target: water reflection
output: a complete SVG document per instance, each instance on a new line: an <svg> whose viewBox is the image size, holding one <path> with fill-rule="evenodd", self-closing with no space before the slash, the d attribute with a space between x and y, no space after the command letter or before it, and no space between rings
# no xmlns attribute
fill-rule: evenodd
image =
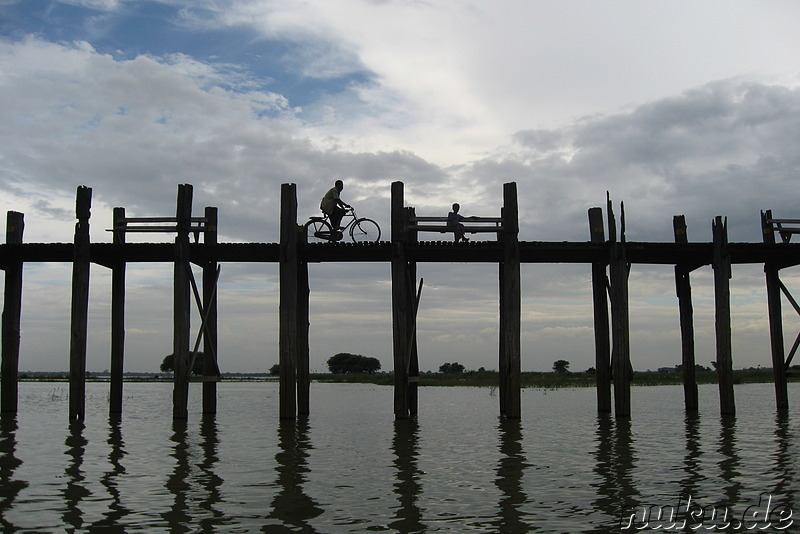
<svg viewBox="0 0 800 534"><path fill-rule="evenodd" d="M795 457L794 453L795 447L794 438L790 426L790 415L786 412L778 412L776 416L776 424L774 436L776 445L776 452L774 456L773 468L775 484L774 495L791 510L796 510L795 485L797 478Z"/></svg>
<svg viewBox="0 0 800 534"><path fill-rule="evenodd" d="M62 522L77 530L83 526L83 513L80 507L81 502L89 498L92 494L84 485L86 478L82 468L84 460L86 446L89 442L83 435L85 428L82 421L70 421L67 437L65 441L66 449L65 454L69 457L65 473L66 485L62 491L65 508L62 514Z"/></svg>
<svg viewBox="0 0 800 534"><path fill-rule="evenodd" d="M595 459L596 461L594 471L596 475L593 485L596 490L596 497L592 504L594 509L603 512L618 525L624 512L636 510L640 503L640 495L634 483L633 472L637 459L631 432L631 420L615 418L610 414L599 414L597 422ZM607 532L606 527L597 532Z"/></svg>
<svg viewBox="0 0 800 534"><path fill-rule="evenodd" d="M700 418L698 412L687 412L684 419L685 425L685 432L686 448L682 467L685 475L681 481L680 486L684 495L691 496L697 498L701 496L700 488L704 478L701 468L701 462L702 450L699 429Z"/></svg>
<svg viewBox="0 0 800 534"><path fill-rule="evenodd" d="M743 486L739 469L741 461L737 444L736 435L736 417L732 415L721 416L720 423L720 433L717 451L722 457L718 464L720 471L720 477L723 484L722 490L726 500L723 504L731 506L739 502Z"/></svg>
<svg viewBox="0 0 800 534"><path fill-rule="evenodd" d="M214 416L205 414L201 424L202 449L203 459L198 465L201 471L198 476L199 481L204 489L204 497L200 502L199 507L208 513L200 522L202 532L213 531L212 527L220 523L224 515L218 508L222 501L221 490L223 479L216 474L215 467L219 460L218 453L219 441L217 424Z"/></svg>
<svg viewBox="0 0 800 534"><path fill-rule="evenodd" d="M397 495L399 504L394 516L394 520L388 526L400 533L425 532L426 528L422 521L422 513L418 505L418 499L422 489L420 479L423 473L418 467L417 463L419 454L418 441L419 426L417 419L395 420L392 447L395 457L393 464L397 471L393 492Z"/></svg>
<svg viewBox="0 0 800 534"><path fill-rule="evenodd" d="M499 446L500 458L497 466L495 484L501 492L501 498L499 502L499 515L497 523L500 532L530 532L539 529L534 529L523 520L524 513L521 507L527 502L527 496L524 491L522 482L524 469L528 466L522 446L522 428L520 419L500 418L498 429L500 440Z"/></svg>
<svg viewBox="0 0 800 534"><path fill-rule="evenodd" d="M162 513L162 518L171 526L171 532L188 532L192 529L188 526L191 518L188 512L188 505L187 498L190 487L189 479L190 471L187 436L187 420L173 420L173 433L170 439L173 444L173 450L171 456L175 461L175 465L166 483L166 488L173 497L173 503L169 510Z"/></svg>
<svg viewBox="0 0 800 534"><path fill-rule="evenodd" d="M103 519L93 524L90 530L104 529L104 531L125 532L124 528L120 524L122 519L131 513L123 504L117 481L127 473L122 461L126 454L122 437L120 416L114 416L109 421L109 435L107 441L109 448L108 461L112 469L103 473L100 482L107 491L110 498L109 511L105 513Z"/></svg>
<svg viewBox="0 0 800 534"><path fill-rule="evenodd" d="M314 500L304 493L304 486L309 469L307 464L308 450L312 449L308 434L310 426L306 417L295 420L280 420L279 425L279 451L276 455L277 484L279 491L273 499L270 517L278 520L285 526L294 527L291 531L312 533L316 530L309 524L309 520L321 515L323 511ZM265 532L281 532L275 525L265 525L261 530Z"/></svg>
<svg viewBox="0 0 800 534"><path fill-rule="evenodd" d="M14 501L22 490L28 486L27 482L13 479L16 470L23 462L16 457L17 441L16 437L17 425L16 417L4 414L0 420L0 522L3 532L14 532L17 528L6 518L7 513L14 505Z"/></svg>

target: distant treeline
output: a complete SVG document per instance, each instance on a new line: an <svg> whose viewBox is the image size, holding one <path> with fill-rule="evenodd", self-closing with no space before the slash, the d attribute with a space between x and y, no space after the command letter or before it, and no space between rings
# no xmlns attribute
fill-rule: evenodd
<svg viewBox="0 0 800 534"><path fill-rule="evenodd" d="M522 372L521 377L521 387L538 388L595 387L595 373L589 372ZM457 373L443 373L425 372L420 374L419 385L424 386L466 386L497 387L499 383L499 373L490 369ZM394 385L394 376L392 372L351 374L311 373L312 381L340 383L367 383L379 385ZM634 372L633 385L673 385L682 383L682 374L673 370ZM771 368L750 368L746 369L733 370L733 379L735 384L750 383L773 383L773 373ZM21 381L65 381L69 379L69 372L25 372L18 375ZM125 381L157 381L170 382L174 379L170 373L125 373L124 377ZM277 380L277 377L268 373L222 373L223 380L237 381L258 380ZM697 384L717 384L717 372L712 370L697 370L696 375ZM794 382L800 381L800 366L794 366L787 372L787 380ZM107 373L87 373L87 381L108 381L109 377Z"/></svg>

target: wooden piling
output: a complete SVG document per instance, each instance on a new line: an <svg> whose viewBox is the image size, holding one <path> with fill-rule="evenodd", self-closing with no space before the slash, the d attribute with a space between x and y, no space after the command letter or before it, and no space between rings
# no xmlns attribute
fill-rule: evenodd
<svg viewBox="0 0 800 534"><path fill-rule="evenodd" d="M296 326L297 330L296 349L297 354L296 359L297 406L298 415L305 416L310 414L310 387L309 322L309 300L310 296L308 264L305 260L299 260L297 268L297 311ZM301 225L297 227L298 246L299 250L303 250L307 244L307 237ZM299 255L304 258L304 253Z"/></svg>
<svg viewBox="0 0 800 534"><path fill-rule="evenodd" d="M85 391L88 314L90 259L89 221L90 217L92 189L84 186L78 186L76 200L76 222L74 237L72 287L71 310L70 367L69 418L74 421L82 421L85 416Z"/></svg>
<svg viewBox="0 0 800 534"><path fill-rule="evenodd" d="M615 418L629 418L631 414L630 384L632 377L632 368L630 360L628 284L629 274L629 267L626 250L624 204L621 209L620 240L616 241L616 225L611 202L609 198L608 202L609 236L611 243L611 249L609 265L612 339L612 375L614 387Z"/></svg>
<svg viewBox="0 0 800 534"><path fill-rule="evenodd" d="M597 397L597 408L599 413L608 413L612 412L611 391L611 370L608 302L608 280L606 272L607 262L592 262L592 291L594 315L595 361ZM589 209L588 213L591 239L593 243L605 243L602 208L596 207Z"/></svg>
<svg viewBox="0 0 800 534"><path fill-rule="evenodd" d="M716 361L718 377L721 415L735 415L735 407L732 368L731 341L730 285L731 271L731 260L728 248L727 225L727 219L717 216L712 224L713 242L713 260L715 300Z"/></svg>
<svg viewBox="0 0 800 534"><path fill-rule="evenodd" d="M174 370L173 399L173 420L188 419L188 409L189 377L191 373L189 348L190 340L190 317L191 293L189 275L190 264L189 241L189 235L191 220L193 188L188 184L181 184L178 188L178 192L176 212L177 226L177 235L175 239L173 313L174 317L173 340Z"/></svg>
<svg viewBox="0 0 800 534"><path fill-rule="evenodd" d="M393 346L394 380L394 414L396 420L408 419L410 414L409 385L408 375L409 371L409 323L408 319L409 309L409 282L410 275L406 258L404 241L405 235L403 222L404 216L404 194L402 182L392 182L391 187L391 244L392 248L391 259Z"/></svg>
<svg viewBox="0 0 800 534"><path fill-rule="evenodd" d="M4 414L16 415L18 408L18 373L20 346L20 334L23 263L18 260L7 260L3 266L5 271L4 304L2 315L2 363L0 367L0 411ZM6 243L10 245L22 244L24 227L24 214L10 210L7 214Z"/></svg>
<svg viewBox="0 0 800 534"><path fill-rule="evenodd" d="M279 411L281 419L295 419L297 414L297 354L298 284L297 211L296 184L282 184L281 191L280 235L280 260L279 337L280 391Z"/></svg>
<svg viewBox="0 0 800 534"><path fill-rule="evenodd" d="M499 368L500 372L499 383L501 405L500 414L510 419L519 419L521 415L521 346L520 341L521 315L520 258L518 236L519 230L517 192L516 183L504 183L503 190L504 201L502 210L503 230L500 236L503 247L503 259L499 268L500 288L500 349Z"/></svg>
<svg viewBox="0 0 800 534"><path fill-rule="evenodd" d="M408 288L406 308L408 310L406 327L408 334L407 378L408 382L407 392L409 415L413 417L418 414L418 396L419 368L417 338L417 314L422 287L420 282L419 290L416 290L417 268L416 262L410 261L408 265ZM411 218L415 216L415 209L410 207L403 210L403 227L410 225ZM417 242L417 231L407 231L405 237L405 242Z"/></svg>
<svg viewBox="0 0 800 534"><path fill-rule="evenodd" d="M779 273L781 267L778 263L770 261L765 263L764 268L766 284L772 362L777 411L787 411L789 407L786 370L784 338L782 315L781 290L782 284L780 280ZM773 213L769 210L761 213L763 242L767 244L776 244L774 229L770 221Z"/></svg>
<svg viewBox="0 0 800 534"><path fill-rule="evenodd" d="M126 265L124 261L119 260L114 262L112 266L111 303L111 353L109 415L117 415L122 413L123 395L125 322L125 293ZM113 209L113 243L123 248L126 239L125 224L125 208L117 207Z"/></svg>
<svg viewBox="0 0 800 534"><path fill-rule="evenodd" d="M682 363L682 371L684 391L685 409L688 413L698 411L698 390L696 380L695 354L692 294L690 280L690 273L695 267L684 262L680 262L674 266L676 290L679 306L679 319L681 335ZM674 238L676 243L687 243L688 239L685 218L682 214L673 217Z"/></svg>
<svg viewBox="0 0 800 534"><path fill-rule="evenodd" d="M203 311L205 318L203 325L203 376L215 376L219 374L218 355L218 308L217 303L218 287L218 262L211 255L202 265L203 287ZM206 246L213 249L218 243L218 209L214 207L206 207L204 215L205 221L203 239ZM217 383L213 381L204 381L202 387L202 410L204 414L215 414L217 410Z"/></svg>

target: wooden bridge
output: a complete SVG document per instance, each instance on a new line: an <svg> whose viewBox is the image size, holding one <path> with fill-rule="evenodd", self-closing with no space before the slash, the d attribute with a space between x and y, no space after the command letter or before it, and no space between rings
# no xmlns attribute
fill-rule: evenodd
<svg viewBox="0 0 800 534"><path fill-rule="evenodd" d="M90 243L89 236L91 189L81 186L77 191L74 243L23 243L24 215L8 211L5 244L0 244L0 266L5 272L0 379L0 408L3 414L16 414L18 407L18 376L23 267L26 262L68 262L72 264L69 418L83 420L85 409L86 351L89 274L92 263L112 270L110 413L122 413L125 312L125 275L127 262L154 262L174 264L174 353L173 418L187 418L189 382L203 382L203 412L216 413L216 384L219 379L217 344L217 282L220 262L278 263L280 272L279 338L280 370L280 418L290 418L309 413L308 262L391 262L394 384L394 412L397 419L412 417L418 412L417 387L419 368L416 342L417 262L488 262L497 264L500 306L499 365L500 414L508 418L520 418L520 328L521 306L520 267L521 263L580 263L591 267L592 274L598 411L629 418L631 412L630 383L632 377L629 342L628 275L632 264L674 265L680 320L685 409L698 410L690 272L702 266L712 265L714 273L717 365L721 413L735 414L731 350L730 278L732 264L764 264L767 291L772 360L777 411L788 410L786 372L800 344L800 334L786 355L781 312L783 294L800 315L800 307L780 279L779 270L800 264L800 245L790 242L792 234L800 232L800 220L774 219L770 211L762 212L763 243L728 243L726 220L715 217L712 243L688 243L684 216L674 216L674 243L626 242L624 207L618 228L611 202L607 200L607 232L601 207L588 209L590 239L585 242L519 241L516 183L504 183L501 216L468 221L467 231L494 233L497 240L455 245L451 242L423 240L419 237L443 231L442 218L417 216L413 207L405 206L401 181L391 186L391 240L377 243L308 243L302 226L298 225L296 185L282 184L280 238L278 243L218 243L216 207L206 207L202 217L192 216L192 186L179 185L176 217L126 218L124 208L115 208L112 243ZM125 235L132 232L161 232L175 235L174 243L127 243ZM193 299L203 319L192 341L189 318ZM194 358L201 348L205 355L203 376L190 376ZM194 278L191 263L202 267L202 292Z"/></svg>

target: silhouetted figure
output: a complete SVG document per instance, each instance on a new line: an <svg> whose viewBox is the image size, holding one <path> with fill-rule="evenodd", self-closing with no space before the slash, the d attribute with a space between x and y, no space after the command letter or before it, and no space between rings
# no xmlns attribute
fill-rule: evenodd
<svg viewBox="0 0 800 534"><path fill-rule="evenodd" d="M460 239L466 243L470 240L464 236L464 226L461 221L462 221L466 218L458 213L460 206L457 202L452 205L452 210L448 215L447 226L452 229L454 233L455 243L458 243Z"/></svg>
<svg viewBox="0 0 800 534"><path fill-rule="evenodd" d="M340 199L340 193L343 189L343 184L342 180L336 180L335 184L323 197L320 204L320 208L322 212L328 215L333 231L341 230L340 226L341 220L346 212L346 210L351 207Z"/></svg>

